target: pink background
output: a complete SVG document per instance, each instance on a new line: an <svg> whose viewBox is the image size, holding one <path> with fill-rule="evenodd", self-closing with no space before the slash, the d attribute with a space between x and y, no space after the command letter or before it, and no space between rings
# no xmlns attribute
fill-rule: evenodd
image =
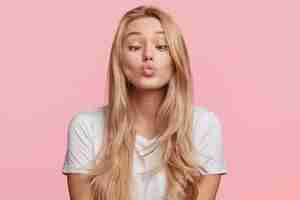
<svg viewBox="0 0 300 200"><path fill-rule="evenodd" d="M291 199L300 199L300 193L296 190L300 177L299 145L300 133L299 56L300 49L299 2L290 0L280 1L255 0L249 1L241 0L211 1L144 1L166 9L172 14L182 30L188 46L193 70L195 90L195 104L204 105L218 114L223 124L225 155L228 165L228 175L223 176L217 199L237 200L270 199L274 200ZM124 12L143 3L143 1L61 1L31 1L9 1L0 3L0 70L1 106L0 110L1 130L0 150L1 174L1 199L68 199L66 178L61 172L65 152L67 123L75 112L92 109L103 104L104 80L112 38L119 19Z"/></svg>

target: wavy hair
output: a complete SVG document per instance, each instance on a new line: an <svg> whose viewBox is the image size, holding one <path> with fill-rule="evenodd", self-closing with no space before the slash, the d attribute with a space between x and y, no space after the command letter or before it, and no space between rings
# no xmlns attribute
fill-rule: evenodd
<svg viewBox="0 0 300 200"><path fill-rule="evenodd" d="M166 173L167 187L165 199L170 200L197 199L197 189L201 176L199 171L199 167L205 171L196 161L194 155L195 149L192 143L193 109L192 104L193 95L192 80L189 57L183 36L179 28L170 15L159 8L151 5L149 6L143 5L127 11L120 21L114 37L109 60L109 67L107 72L108 78L108 104L105 110L105 117L104 134L105 138L97 155L95 165L88 173L89 180L93 200L133 200L130 191L133 188L132 181L133 156L134 152L136 132L134 128L134 109L130 99L130 95L131 87L122 70L122 44L124 31L129 22L141 17L153 17L159 20L163 28L168 45L174 71L173 75L165 88L165 95L156 113L155 123L156 131L159 136L158 140L161 151L161 155L160 162L155 169L149 172L155 174L164 169Z"/></svg>

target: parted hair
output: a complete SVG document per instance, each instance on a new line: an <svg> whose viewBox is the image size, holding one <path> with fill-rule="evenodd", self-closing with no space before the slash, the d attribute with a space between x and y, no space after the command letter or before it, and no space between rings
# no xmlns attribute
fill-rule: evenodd
<svg viewBox="0 0 300 200"><path fill-rule="evenodd" d="M167 187L165 200L180 200L187 199L192 200L197 198L197 187L201 180L201 175L199 168L205 171L195 159L196 150L192 142L193 110L192 104L193 97L192 78L188 53L184 39L180 30L172 16L156 6L150 5L143 5L127 11L121 19L117 28L113 41L109 59L109 64L107 73L108 81L107 95L108 99L108 104L104 112L105 116L103 133L99 133L105 135L100 149L97 154L95 165L89 171L88 175L91 188L92 200L134 200L130 191L133 186L133 158L136 132L134 128L134 109L130 99L130 95L131 87L122 70L122 47L124 36L124 31L129 23L134 20L143 17L153 17L159 20L165 33L165 37L168 45L174 71L173 75L168 83L165 87L164 97L156 113L155 125L156 131L159 135L158 139L161 151L160 163L158 163L156 168L147 173L155 174L164 169L166 173Z"/></svg>

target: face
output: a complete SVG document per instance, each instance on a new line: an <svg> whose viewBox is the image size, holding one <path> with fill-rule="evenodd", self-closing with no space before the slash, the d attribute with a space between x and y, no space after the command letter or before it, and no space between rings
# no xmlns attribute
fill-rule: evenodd
<svg viewBox="0 0 300 200"><path fill-rule="evenodd" d="M128 80L135 88L144 90L149 89L155 90L164 87L169 81L173 73L173 68L168 46L159 20L152 17L146 17L142 18L136 19L129 23L124 33L122 53L123 70Z"/></svg>

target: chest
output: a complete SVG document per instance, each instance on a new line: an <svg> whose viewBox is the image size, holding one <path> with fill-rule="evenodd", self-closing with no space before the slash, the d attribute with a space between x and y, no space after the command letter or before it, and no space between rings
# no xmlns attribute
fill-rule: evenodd
<svg viewBox="0 0 300 200"><path fill-rule="evenodd" d="M133 166L133 190L132 188L134 199L139 200L141 199L146 200L162 200L166 190L166 174L164 169L163 169L154 175L148 172L158 166L159 162L160 162L161 150L159 145L155 145L155 140L146 140L145 138L139 137L136 143L136 152L134 153Z"/></svg>
<svg viewBox="0 0 300 200"><path fill-rule="evenodd" d="M132 188L133 195L135 200L162 200L166 190L166 174L164 169L163 169L156 174L152 174L148 172L149 170L154 168L159 161L159 159L153 154L146 159L141 159L138 154L134 155L133 166L133 190Z"/></svg>

